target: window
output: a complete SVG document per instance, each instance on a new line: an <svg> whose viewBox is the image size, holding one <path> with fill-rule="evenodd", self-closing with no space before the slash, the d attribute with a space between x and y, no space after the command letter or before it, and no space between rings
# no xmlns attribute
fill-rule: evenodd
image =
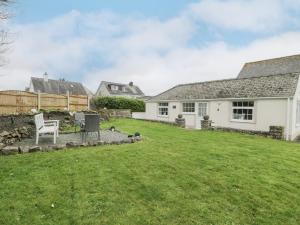
<svg viewBox="0 0 300 225"><path fill-rule="evenodd" d="M183 103L183 113L194 113L195 111L195 103Z"/></svg>
<svg viewBox="0 0 300 225"><path fill-rule="evenodd" d="M118 86L114 85L112 85L110 86L111 90L116 91L118 91L119 87L118 89Z"/></svg>
<svg viewBox="0 0 300 225"><path fill-rule="evenodd" d="M161 116L168 116L168 103L159 103L158 106L158 114Z"/></svg>
<svg viewBox="0 0 300 225"><path fill-rule="evenodd" d="M252 101L240 101L238 102L233 102L232 105L233 115L232 119L234 120L247 121L253 121L254 111L254 102Z"/></svg>
<svg viewBox="0 0 300 225"><path fill-rule="evenodd" d="M203 117L207 115L207 103L199 103L198 114L199 117Z"/></svg>
<svg viewBox="0 0 300 225"><path fill-rule="evenodd" d="M300 125L300 101L297 101L297 112L296 116L297 114L296 123L299 127Z"/></svg>

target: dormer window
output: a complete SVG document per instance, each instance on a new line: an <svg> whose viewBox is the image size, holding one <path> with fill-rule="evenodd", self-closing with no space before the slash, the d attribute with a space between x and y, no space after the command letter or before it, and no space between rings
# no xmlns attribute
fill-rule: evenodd
<svg viewBox="0 0 300 225"><path fill-rule="evenodd" d="M118 86L114 85L112 85L110 86L111 90L116 91L118 91Z"/></svg>

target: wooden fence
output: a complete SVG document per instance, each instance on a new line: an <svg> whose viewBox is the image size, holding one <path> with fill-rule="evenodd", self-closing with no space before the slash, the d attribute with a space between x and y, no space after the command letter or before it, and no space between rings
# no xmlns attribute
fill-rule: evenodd
<svg viewBox="0 0 300 225"><path fill-rule="evenodd" d="M0 115L6 115L20 113L29 113L32 109L41 110L39 109L46 110L59 110L80 111L89 109L89 100L88 96L78 95L61 95L41 93L35 93L23 91L17 91L13 90L11 91L0 91Z"/></svg>

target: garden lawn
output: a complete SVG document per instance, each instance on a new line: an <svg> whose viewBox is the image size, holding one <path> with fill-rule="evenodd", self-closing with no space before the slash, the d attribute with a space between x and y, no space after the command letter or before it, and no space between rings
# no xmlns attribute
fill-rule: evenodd
<svg viewBox="0 0 300 225"><path fill-rule="evenodd" d="M39 153L0 157L0 224L10 225L43 224L102 224L106 225L117 224L139 225L146 224L178 225L207 224L264 224L277 225L300 224L300 145L253 136L222 132L187 130L157 123L124 119L112 121L103 125L105 127L116 126L116 128L128 133L140 132L144 138L142 142L124 145L73 149L48 153Z"/></svg>

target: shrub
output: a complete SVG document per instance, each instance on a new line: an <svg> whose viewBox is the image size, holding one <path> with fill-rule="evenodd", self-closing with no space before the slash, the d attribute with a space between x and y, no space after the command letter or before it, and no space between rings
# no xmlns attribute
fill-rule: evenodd
<svg viewBox="0 0 300 225"><path fill-rule="evenodd" d="M206 115L202 118L205 120L209 120L209 115Z"/></svg>
<svg viewBox="0 0 300 225"><path fill-rule="evenodd" d="M144 112L145 110L145 105L144 101L136 99L127 98L121 97L97 97L92 100L92 104L98 109L104 109L102 108L113 109L129 109L133 112Z"/></svg>

